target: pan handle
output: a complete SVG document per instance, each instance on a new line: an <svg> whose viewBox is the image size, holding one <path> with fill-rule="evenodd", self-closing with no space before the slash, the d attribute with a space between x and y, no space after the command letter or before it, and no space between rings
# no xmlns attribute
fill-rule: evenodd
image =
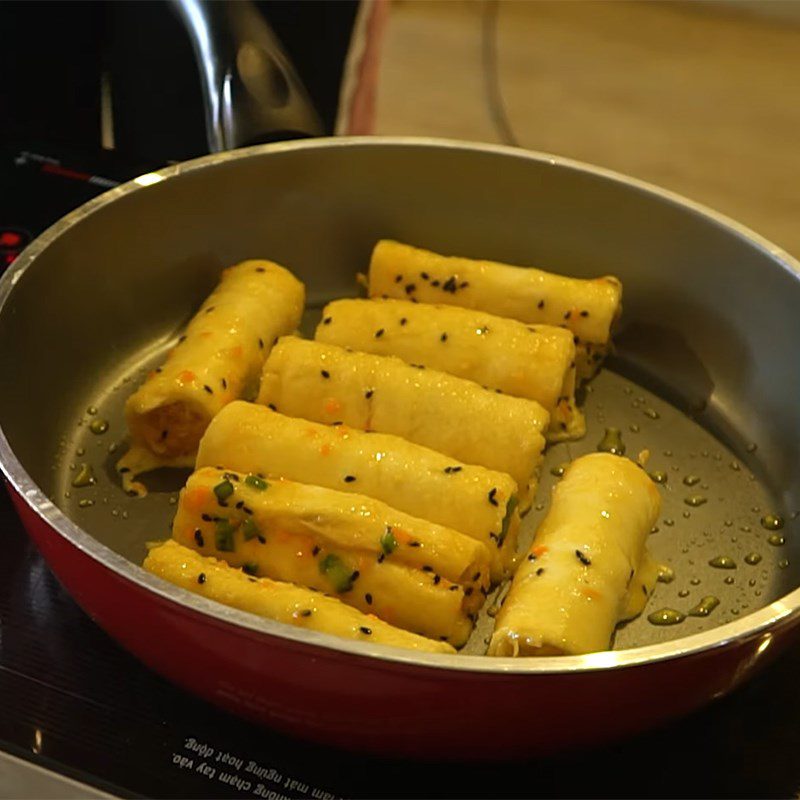
<svg viewBox="0 0 800 800"><path fill-rule="evenodd" d="M211 0L169 0L190 37L199 69L204 100L207 136L210 152L218 152L261 142L323 135L323 127L306 91L278 40L263 17L250 0L234 2L215 2Z"/></svg>

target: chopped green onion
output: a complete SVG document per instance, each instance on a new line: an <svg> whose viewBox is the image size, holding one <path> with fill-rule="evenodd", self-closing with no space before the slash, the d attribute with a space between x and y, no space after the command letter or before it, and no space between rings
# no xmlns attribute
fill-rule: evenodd
<svg viewBox="0 0 800 800"><path fill-rule="evenodd" d="M498 543L501 546L507 535L511 520L514 512L518 505L518 498L513 494L507 503L505 516L502 523L502 528Z"/></svg>
<svg viewBox="0 0 800 800"><path fill-rule="evenodd" d="M387 526L386 530L380 540L380 544L383 551L386 555L390 554L397 548L398 544L390 526Z"/></svg>
<svg viewBox="0 0 800 800"><path fill-rule="evenodd" d="M339 557L333 554L328 554L321 561L319 567L322 574L326 576L331 583L336 592L342 593L352 589L353 579L353 573L342 561Z"/></svg>
<svg viewBox="0 0 800 800"><path fill-rule="evenodd" d="M243 565L242 569L245 573L252 576L256 575L258 571L258 564L255 562L248 562Z"/></svg>
<svg viewBox="0 0 800 800"><path fill-rule="evenodd" d="M234 488L232 483L226 479L215 486L213 490L219 502L222 503L230 497L234 492Z"/></svg>
<svg viewBox="0 0 800 800"><path fill-rule="evenodd" d="M233 537L235 529L233 525L226 519L217 519L216 524L215 539L216 549L220 551L233 552L235 548Z"/></svg>
<svg viewBox="0 0 800 800"><path fill-rule="evenodd" d="M241 526L245 541L248 541L258 536L260 532L258 527L251 517L247 517L243 522Z"/></svg>
<svg viewBox="0 0 800 800"><path fill-rule="evenodd" d="M249 474L245 479L245 484L260 491L262 491L268 488L268 483L261 478L255 475Z"/></svg>

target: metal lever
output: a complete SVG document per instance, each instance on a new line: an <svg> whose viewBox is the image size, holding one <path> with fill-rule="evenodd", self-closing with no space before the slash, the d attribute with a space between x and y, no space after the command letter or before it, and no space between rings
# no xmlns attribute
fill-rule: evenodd
<svg viewBox="0 0 800 800"><path fill-rule="evenodd" d="M204 100L208 145L212 153L265 141L323 135L323 127L307 93L278 40L251 0L232 2L215 2L211 0L170 0L190 36L200 72Z"/></svg>

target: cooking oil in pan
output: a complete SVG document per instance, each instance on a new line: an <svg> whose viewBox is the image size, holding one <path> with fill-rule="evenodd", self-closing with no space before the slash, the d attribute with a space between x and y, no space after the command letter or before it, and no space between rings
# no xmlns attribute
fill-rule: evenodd
<svg viewBox="0 0 800 800"><path fill-rule="evenodd" d="M618 629L613 646L618 649L659 642L710 629L769 603L796 587L794 570L788 569L793 559L800 558L795 537L796 517L779 516L776 500L748 469L756 449L736 455L688 417L641 386L608 369L595 378L584 400L588 434L581 440L548 447L535 505L522 523L520 548L528 548L536 528L546 513L550 492L574 458L598 449L635 456L645 450L651 453L646 467L662 495L662 511L649 540L649 550L665 569L643 614ZM53 501L81 526L113 550L140 564L145 555L145 542L169 535L177 493L189 474L184 470L160 470L145 477L150 493L143 499L125 496L114 467L125 446L124 402L149 370L159 365L172 342L162 346L151 346L122 367L95 396L85 398L76 410L73 434L60 443L55 459L54 482L49 488ZM465 653L484 653L506 585L489 596ZM747 571L745 579L726 584L725 578L733 574L731 565ZM780 536L780 546L770 546L769 535Z"/></svg>

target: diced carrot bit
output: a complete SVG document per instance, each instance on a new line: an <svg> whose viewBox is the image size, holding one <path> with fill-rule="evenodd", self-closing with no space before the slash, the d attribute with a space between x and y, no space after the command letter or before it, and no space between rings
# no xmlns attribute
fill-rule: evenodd
<svg viewBox="0 0 800 800"><path fill-rule="evenodd" d="M531 549L531 553L537 558L541 557L543 555L548 551L548 547L544 545L539 545Z"/></svg>
<svg viewBox="0 0 800 800"><path fill-rule="evenodd" d="M207 506L211 499L212 490L206 486L199 486L186 490L182 500L184 507L190 512L195 513L199 513Z"/></svg>
<svg viewBox="0 0 800 800"><path fill-rule="evenodd" d="M243 354L243 349L241 345L237 345L237 346L230 348L228 352L229 352L230 357L235 358L241 358Z"/></svg>
<svg viewBox="0 0 800 800"><path fill-rule="evenodd" d="M178 374L178 378L179 382L184 383L190 383L196 379L195 373L189 370L185 370Z"/></svg>
<svg viewBox="0 0 800 800"><path fill-rule="evenodd" d="M585 588L581 590L583 595L592 600L600 600L604 597L601 592L595 589L591 588Z"/></svg>
<svg viewBox="0 0 800 800"><path fill-rule="evenodd" d="M325 412L329 414L335 414L342 410L342 404L338 399L334 398L329 398L326 402L324 408Z"/></svg>
<svg viewBox="0 0 800 800"><path fill-rule="evenodd" d="M401 528L396 527L392 526L392 533L394 537L399 544L408 544L413 541L413 537L407 532Z"/></svg>
<svg viewBox="0 0 800 800"><path fill-rule="evenodd" d="M330 444L326 443L321 446L319 451L321 456L327 456L331 453L331 448Z"/></svg>

